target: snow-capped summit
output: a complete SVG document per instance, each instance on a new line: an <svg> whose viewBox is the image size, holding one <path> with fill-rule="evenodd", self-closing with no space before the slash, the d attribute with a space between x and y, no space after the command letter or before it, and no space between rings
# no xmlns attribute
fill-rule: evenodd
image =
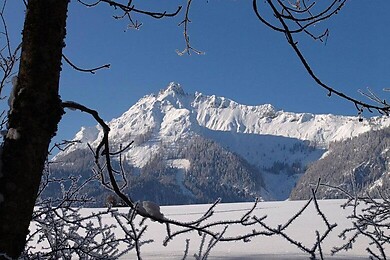
<svg viewBox="0 0 390 260"><path fill-rule="evenodd" d="M166 91L171 92L173 92L179 95L184 95L185 93L183 89L179 83L171 82L168 86L166 90Z"/></svg>
<svg viewBox="0 0 390 260"><path fill-rule="evenodd" d="M159 95L160 96L162 97L170 95L176 96L177 95L185 95L185 93L183 89L179 83L171 82L167 87L166 89L162 90L160 90Z"/></svg>

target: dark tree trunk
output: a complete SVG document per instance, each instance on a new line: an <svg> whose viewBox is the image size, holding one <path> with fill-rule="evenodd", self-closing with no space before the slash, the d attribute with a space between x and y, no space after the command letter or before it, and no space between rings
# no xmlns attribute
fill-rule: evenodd
<svg viewBox="0 0 390 260"><path fill-rule="evenodd" d="M21 57L17 83L13 90L14 98L10 105L8 132L3 145L1 158L2 162L0 176L0 255L4 254L15 259L20 255L24 248L30 222L51 138L56 134L57 126L63 113L61 102L58 92L62 53L66 31L66 23L68 0L29 0L27 10L24 27Z"/></svg>

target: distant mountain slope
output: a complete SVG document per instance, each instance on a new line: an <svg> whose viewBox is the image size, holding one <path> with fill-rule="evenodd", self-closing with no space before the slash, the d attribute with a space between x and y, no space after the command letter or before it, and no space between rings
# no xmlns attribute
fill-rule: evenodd
<svg viewBox="0 0 390 260"><path fill-rule="evenodd" d="M208 203L213 202L220 197L226 202L243 201L253 201L254 197L267 198L271 197L264 188L264 183L261 172L240 156L225 149L215 142L199 136L193 136L177 149L173 150L161 143L159 150L142 168L136 168L128 164L124 165L129 186L124 191L130 193L135 200L151 200L162 205L173 204ZM82 175L81 182L92 175L93 159L90 152L84 149L79 149L58 158L50 169L56 177L66 177L70 175ZM96 206L103 206L105 199L110 193L98 185L83 188L84 193L97 200ZM44 196L55 196L55 190L60 191L60 188L55 186L50 187ZM118 168L118 164L113 167Z"/></svg>
<svg viewBox="0 0 390 260"><path fill-rule="evenodd" d="M342 188L352 194L368 193L375 196L380 192L388 192L390 188L390 128L386 128L381 130L367 132L357 137L338 142L333 143L324 157L311 165L299 181L297 185L292 191L290 199L306 199L310 197L311 193L310 188L314 184L321 178L321 182L330 185ZM318 198L341 198L346 195L336 189L323 187L319 189L317 194Z"/></svg>
<svg viewBox="0 0 390 260"><path fill-rule="evenodd" d="M172 204L194 202L210 202L218 197L223 197L228 200L246 200L255 196L259 196L264 199L287 199L298 178L304 173L308 164L319 159L326 150L330 142L355 136L373 129L379 129L390 125L390 120L377 117L361 122L355 117L286 112L277 110L271 105L247 106L223 97L209 96L200 93L188 94L177 83L171 83L168 87L157 94L148 95L142 98L121 116L110 121L110 143L113 150L117 150L121 146L133 141L133 146L122 155L128 170L127 176L133 180L128 190L138 198L148 199L143 192L147 184L150 190L158 190L159 195L147 195L165 204ZM91 171L92 164L88 149L87 143L94 147L100 142L102 135L99 127L83 127L76 135L74 139L80 141L69 149L56 155L53 159L53 172L60 175L85 174ZM102 191L96 191L93 196L98 196ZM158 189L156 185L164 185Z"/></svg>

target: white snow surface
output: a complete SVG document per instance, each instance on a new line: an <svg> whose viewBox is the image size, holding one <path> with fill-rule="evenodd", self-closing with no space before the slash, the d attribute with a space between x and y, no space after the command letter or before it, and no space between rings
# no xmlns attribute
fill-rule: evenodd
<svg viewBox="0 0 390 260"><path fill-rule="evenodd" d="M173 159L171 160L167 160L167 166L178 169L175 176L176 182L179 186L181 190L183 193L184 194L191 196L195 196L194 195L190 190L185 187L184 182L185 176L184 176L190 168L190 161L186 159Z"/></svg>
<svg viewBox="0 0 390 260"><path fill-rule="evenodd" d="M208 260L255 260L278 259L309 259L309 256L281 237L274 236L270 237L261 236L251 239L250 243L239 242L220 242L212 249ZM344 229L353 226L352 221L346 217L352 213L352 209L343 209L339 206L346 201L342 200L319 200L320 209L327 217L330 224L338 223L337 226L324 241L322 248L325 259L343 259L347 260L368 259L366 248L369 241L363 237L359 237L351 250L340 252L332 257L331 250L334 246L340 245L344 241L337 236ZM165 247L161 244L166 236L166 225L147 220L148 227L142 240L154 239L154 243L142 245L141 250L143 259L168 259L172 260L183 259L186 239L190 239L188 259L194 259L194 253L198 253L201 239L197 232L190 233L178 236ZM306 246L311 248L316 238L316 229L322 234L325 230L325 225L312 203L299 218L285 232L294 239L300 241ZM304 205L305 201L281 201L279 202L259 202L254 212L257 217L267 216L266 223L275 228L280 224L284 224ZM201 217L211 205L185 205L183 206L162 206L160 209L165 218L189 222ZM230 203L226 204L219 204L215 209L215 213L211 221L240 219L253 205L253 203ZM246 229L240 225L228 227L226 235L235 236L253 230L253 226ZM115 224L115 220L111 217L105 215L102 220L104 224ZM136 253L132 251L120 259L136 259ZM105 209L81 209L85 215ZM115 232L117 236L122 236L120 228ZM118 208L125 213L129 211L125 208ZM390 250L389 245L385 245L385 250ZM257 231L264 230L260 227L256 226ZM173 232L176 228L171 226ZM136 218L135 223L140 222Z"/></svg>
<svg viewBox="0 0 390 260"><path fill-rule="evenodd" d="M175 159L171 160L167 160L168 167L169 166L175 168L187 170L191 169L190 168L190 161L186 159Z"/></svg>
<svg viewBox="0 0 390 260"><path fill-rule="evenodd" d="M223 242L216 245L212 250L208 259L246 260L287 259L309 259L309 256L305 254L287 241L280 237L259 237L252 239L250 243L238 242ZM345 200L325 200L318 203L331 224L335 223L339 224L322 245L325 259L368 259L366 249L368 241L362 238L358 238L356 243L350 251L344 252L331 256L331 250L333 246L340 245L343 241L338 235L344 227L352 227L352 222L346 218L351 214L351 210L343 210L340 206ZM196 259L192 256L198 252L201 238L196 232L177 237L165 247L161 244L166 235L164 225L150 222L146 237L155 239L155 243L144 245L141 249L143 259L182 259L185 247L185 240L190 238L190 250L187 259ZM301 217L286 232L293 238L300 241L305 245L311 247L316 239L315 231L324 232L325 226L315 209L312 203ZM266 223L273 227L286 223L290 218L294 214L304 205L305 201L285 201L281 202L260 202L253 214L259 217L268 215ZM166 218L188 221L198 219L210 205L188 205L186 206L165 206L160 208ZM216 207L214 220L240 219L247 210L251 208L254 203L231 203L227 204L221 204ZM242 234L245 229L241 226L232 226L227 231L229 235L235 235ZM120 259L134 259L134 252ZM254 228L248 227L247 232ZM386 250L390 250L388 245ZM257 226L256 229L262 230Z"/></svg>

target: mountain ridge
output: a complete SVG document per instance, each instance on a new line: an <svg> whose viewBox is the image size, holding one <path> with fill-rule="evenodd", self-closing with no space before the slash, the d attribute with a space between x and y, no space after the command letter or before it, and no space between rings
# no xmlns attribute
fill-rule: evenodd
<svg viewBox="0 0 390 260"><path fill-rule="evenodd" d="M276 135L295 138L312 142L316 142L316 146L326 146L331 142L341 140L352 137L373 129L378 129L390 125L390 121L382 117L374 117L365 119L361 123L356 116L340 116L329 114L295 113L276 109L270 104L254 106L240 104L230 99L213 95L208 96L198 92L191 94L185 93L180 84L171 82L166 89L161 90L158 94L145 95L128 110L118 117L109 122L112 139L125 136L129 133L143 133L160 123L164 123L161 130L168 136L174 136L175 129L169 128L174 121L189 119L193 127L201 126L216 131L227 131L240 133ZM74 139L92 143L97 139L100 127L82 127ZM179 135L185 132L181 131ZM188 126L187 122L184 127Z"/></svg>

